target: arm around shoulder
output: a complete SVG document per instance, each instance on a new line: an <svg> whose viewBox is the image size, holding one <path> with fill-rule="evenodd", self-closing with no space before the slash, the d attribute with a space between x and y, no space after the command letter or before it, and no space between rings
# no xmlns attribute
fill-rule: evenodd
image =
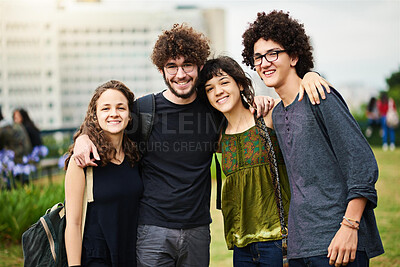
<svg viewBox="0 0 400 267"><path fill-rule="evenodd" d="M93 162L96 160L100 160L96 147L90 139L88 135L84 134L81 134L75 141L74 148L73 152L75 156L74 159L79 167L96 166L97 166L97 164ZM94 159L90 159L90 153L94 153L93 154Z"/></svg>

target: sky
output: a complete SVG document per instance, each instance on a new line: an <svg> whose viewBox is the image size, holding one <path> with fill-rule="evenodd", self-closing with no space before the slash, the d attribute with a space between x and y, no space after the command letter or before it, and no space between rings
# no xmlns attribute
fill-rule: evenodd
<svg viewBox="0 0 400 267"><path fill-rule="evenodd" d="M387 90L385 79L400 68L400 0L363 0L333 0L265 1L249 0L245 1L231 0L207 0L197 1L189 0L181 1L177 0L161 1L142 1L136 0L138 7L155 9L160 8L164 9L178 5L191 5L199 7L222 8L226 10L226 28L227 54L241 62L242 40L241 36L250 23L256 19L257 12L263 11L268 12L276 9L290 12L291 16L303 23L314 47L315 69L337 87L364 87L371 91ZM105 0L111 3L116 3L115 0Z"/></svg>

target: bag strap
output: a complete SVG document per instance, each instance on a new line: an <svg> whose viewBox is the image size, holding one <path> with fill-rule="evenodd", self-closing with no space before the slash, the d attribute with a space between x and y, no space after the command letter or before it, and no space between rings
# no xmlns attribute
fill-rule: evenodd
<svg viewBox="0 0 400 267"><path fill-rule="evenodd" d="M93 194L93 167L87 167L86 170L85 188L82 206L82 221L81 225L82 239L84 234L85 225L87 210L87 206L88 202L92 202L94 201Z"/></svg>
<svg viewBox="0 0 400 267"><path fill-rule="evenodd" d="M282 241L283 266L288 266L287 253L287 240L288 232L286 224L284 218L284 209L282 200L281 187L280 182L277 162L275 152L273 149L273 145L263 118L261 117L257 119L256 114L254 114L254 117L258 131L268 155L268 160L270 168L273 187L274 187L275 196L275 200L277 205L280 223L281 227Z"/></svg>
<svg viewBox="0 0 400 267"><path fill-rule="evenodd" d="M214 153L215 166L216 170L216 178L217 186L216 203L216 208L220 210L221 210L221 196L222 184L221 167L216 153Z"/></svg>

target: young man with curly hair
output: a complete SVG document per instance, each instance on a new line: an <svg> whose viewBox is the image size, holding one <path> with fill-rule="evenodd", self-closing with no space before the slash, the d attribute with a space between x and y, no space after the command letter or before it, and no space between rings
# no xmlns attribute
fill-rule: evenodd
<svg viewBox="0 0 400 267"><path fill-rule="evenodd" d="M137 266L209 266L210 231L208 226L211 222L210 211L210 202L211 180L210 167L213 154L216 150L219 136L219 127L215 123L213 114L208 105L197 97L196 86L199 72L210 54L208 39L203 34L184 24L176 24L169 30L165 30L157 39L151 57L154 64L163 76L167 89L155 95L155 114L153 127L146 145L146 152L142 157L141 168L144 190L139 209L139 223L137 241ZM75 147L75 157L81 166L90 165L89 155L91 151L96 159L96 148L91 145L87 137L82 136L81 140L77 140ZM257 112L266 114L268 110L268 98L260 97ZM322 79L316 74L311 74L310 79L317 83Z"/></svg>
<svg viewBox="0 0 400 267"><path fill-rule="evenodd" d="M306 34L303 25L282 11L274 11L268 14L258 13L257 18L243 34L243 62L255 69L261 78L268 87L274 87L282 101L276 104L272 115L275 128L287 168L291 187L291 199L289 215L288 256L290 266L342 266L369 266L369 258L377 256L384 252L376 224L373 210L377 204L377 195L375 186L378 176L378 168L372 151L339 93L331 87L332 94L318 106L312 105L309 100L298 101L298 88L302 78L313 66L312 49L309 38Z"/></svg>

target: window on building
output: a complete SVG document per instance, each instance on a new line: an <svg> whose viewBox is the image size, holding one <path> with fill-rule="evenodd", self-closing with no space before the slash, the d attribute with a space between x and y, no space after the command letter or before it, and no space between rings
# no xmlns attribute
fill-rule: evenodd
<svg viewBox="0 0 400 267"><path fill-rule="evenodd" d="M70 116L64 116L63 119L64 122L68 122L72 121L72 117Z"/></svg>
<svg viewBox="0 0 400 267"><path fill-rule="evenodd" d="M52 109L53 108L53 104L54 103L50 102L48 104L49 109Z"/></svg>

